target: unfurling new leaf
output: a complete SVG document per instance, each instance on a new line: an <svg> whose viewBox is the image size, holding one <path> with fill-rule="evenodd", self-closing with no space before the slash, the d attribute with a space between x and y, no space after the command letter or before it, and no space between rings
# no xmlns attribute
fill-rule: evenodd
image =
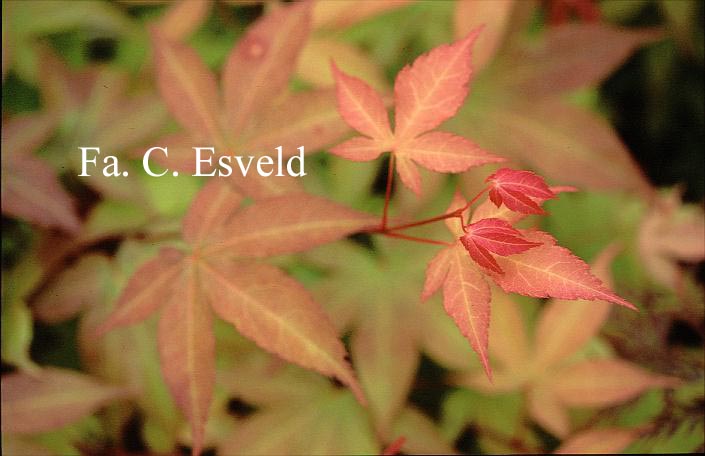
<svg viewBox="0 0 705 456"><path fill-rule="evenodd" d="M449 230L459 239L453 245L441 251L429 262L422 298L426 299L442 286L445 309L478 354L488 376L492 377L487 352L491 294L486 279L490 278L505 291L535 297L549 297L572 300L604 300L635 309L633 305L615 294L591 273L588 265L565 248L558 246L552 236L541 231L516 229L511 225L521 218L510 212L495 211L493 215L504 218L483 218L463 227L446 220ZM502 203L521 214L544 213L539 204L555 195L540 177L531 172L501 169L486 180L491 183L489 199L499 208ZM462 197L457 193L447 213L461 212L458 216L463 220L466 206ZM468 261L464 249L473 261Z"/></svg>

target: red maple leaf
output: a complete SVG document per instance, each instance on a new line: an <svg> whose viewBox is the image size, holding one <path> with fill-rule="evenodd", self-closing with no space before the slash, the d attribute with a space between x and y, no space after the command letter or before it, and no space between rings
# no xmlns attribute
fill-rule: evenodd
<svg viewBox="0 0 705 456"><path fill-rule="evenodd" d="M536 200L542 202L555 196L554 192L550 189L543 179L531 171L502 168L487 178L486 182L490 183L490 189L489 196L491 201L498 207L503 203L511 210L527 214L543 214L545 213Z"/></svg>
<svg viewBox="0 0 705 456"><path fill-rule="evenodd" d="M613 292L591 273L588 265L568 250L557 245L552 236L540 231L515 229L510 224L517 220L510 212L505 219L493 218L481 219L465 227L451 219L446 220L449 229L459 240L439 252L428 264L422 299L426 299L442 287L444 307L479 356L488 377L492 377L488 354L491 292L487 279L488 277L505 291L536 297L551 297L570 300L580 299L608 301L634 309L633 305ZM500 182L504 182L503 176L520 176L517 182L524 183L537 194L553 194L540 177L532 173L507 170L512 172L498 173ZM467 206L461 195L457 193L447 213L465 212ZM475 263L468 261L464 250L468 251ZM537 202L524 195L525 199L537 206ZM459 214L465 220L465 214Z"/></svg>
<svg viewBox="0 0 705 456"><path fill-rule="evenodd" d="M499 255L506 256L523 252L533 247L538 247L540 243L529 241L523 238L521 233L515 229L506 221L494 218L488 218L466 226L466 233L459 239L474 261L483 267L497 273L504 273L490 253Z"/></svg>
<svg viewBox="0 0 705 456"><path fill-rule="evenodd" d="M366 161L375 159L383 152L390 150L402 183L417 194L421 194L421 180L416 164L433 171L444 173L457 173L482 164L505 161L502 158L489 154L467 139L443 131L431 131L456 113L468 94L468 84L473 71L470 62L470 49L481 30L477 29L453 44L440 46L421 56L398 73L394 89L395 111L395 130L391 129L387 112L383 99L374 89L361 80L344 74L333 64L339 111L344 120L353 128L366 136L357 136L331 149L332 153L354 161Z"/></svg>

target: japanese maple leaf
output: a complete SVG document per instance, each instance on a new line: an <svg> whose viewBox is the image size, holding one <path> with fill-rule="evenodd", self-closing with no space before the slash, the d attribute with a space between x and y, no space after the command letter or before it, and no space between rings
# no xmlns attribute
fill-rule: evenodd
<svg viewBox="0 0 705 456"><path fill-rule="evenodd" d="M395 130L391 129L387 112L381 96L362 80L344 74L333 64L339 112L349 125L363 135L352 138L332 148L331 152L344 158L359 161L373 160L386 151L390 151L398 173L403 183L417 195L421 195L421 183L417 164L430 170L445 173L456 173L464 171L471 167L504 160L484 151L467 139L443 131L431 131L455 114L465 100L472 71L470 60L470 50L481 30L477 29L453 44L440 46L421 56L398 73L394 88L395 114Z"/></svg>
<svg viewBox="0 0 705 456"><path fill-rule="evenodd" d="M350 350L355 369L367 398L369 412L374 428L383 441L388 443L403 435L407 437L405 449L423 453L450 452L451 443L432 432L421 431L429 428L423 420L409 417L408 397L413 387L422 351L445 365L467 366L467 361L472 352L466 341L454 329L450 320L439 307L424 305L418 298L423 280L423 270L417 266L428 260L433 249L428 245L406 242L402 249L400 240L381 238L375 238L375 252L350 242L327 245L305 254L317 269L325 270L325 277L316 287L314 292L333 319L340 333L352 333ZM411 423L421 421L417 431L408 431L416 427ZM364 283L365 287L349 286Z"/></svg>
<svg viewBox="0 0 705 456"><path fill-rule="evenodd" d="M533 247L541 246L541 243L528 241L522 237L521 233L512 227L507 221L494 218L487 218L468 225L465 229L465 234L459 238L462 244L476 263L489 270L500 274L504 272L496 262L492 254L506 256L523 252Z"/></svg>
<svg viewBox="0 0 705 456"><path fill-rule="evenodd" d="M632 304L621 298L605 287L599 279L591 274L588 265L565 248L558 246L552 236L541 231L513 229L509 221L494 217L476 220L464 227L454 220L446 220L448 228L456 237L457 241L440 251L429 263L422 298L426 299L442 287L444 307L479 356L488 378L492 378L487 348L489 336L491 294L488 277L505 291L536 297L550 297L569 299L607 300L634 309ZM456 211L466 205L457 193L448 211Z"/></svg>
<svg viewBox="0 0 705 456"><path fill-rule="evenodd" d="M625 29L602 23L573 23L547 28L538 39L524 32L536 6L530 2L477 2L468 0L456 3L456 37L461 37L483 23L490 32L480 37L475 50L487 62L473 86L473 98L449 123L448 128L453 132L471 137L482 147L531 167L546 176L573 185L596 190L629 190L647 198L652 192L651 186L612 127L602 116L569 102L566 96L575 90L595 86L621 65L635 49L660 38L659 32L651 29Z"/></svg>
<svg viewBox="0 0 705 456"><path fill-rule="evenodd" d="M373 218L318 197L302 193L263 199L255 204L236 210L243 198L221 179L212 179L198 194L183 221L182 236L189 246L187 250L166 248L136 271L121 294L115 310L100 328L99 332L141 321L158 309L162 308L158 331L160 360L163 376L177 404L191 423L194 454L200 453L215 381L215 342L212 313L235 326L240 333L256 342L259 346L289 361L337 378L350 387L361 402L365 399L345 356L345 350L327 316L304 288L277 268L268 264L245 260L302 251L374 225Z"/></svg>
<svg viewBox="0 0 705 456"><path fill-rule="evenodd" d="M679 192L674 191L669 194L657 198L652 202L652 206L640 222L638 232L638 246L640 255L647 270L659 282L676 290L682 285L682 269L680 263L696 263L705 259L705 217L702 208L692 205L683 205Z"/></svg>
<svg viewBox="0 0 705 456"><path fill-rule="evenodd" d="M196 145L214 147L216 154L255 155L274 155L280 145L284 156L295 154L302 145L309 153L333 142L348 129L335 110L334 92L330 88L289 94L286 90L299 53L310 33L311 7L308 1L276 8L252 24L230 53L222 71L220 91L215 77L192 48L168 37L160 26L151 30L158 89L170 112L185 131L166 136L154 143L169 149L169 158L157 153L154 160L172 170L194 172L195 156L192 147ZM250 168L246 179L236 168L231 181L244 193L256 199L298 189L298 183L292 178L271 176L263 179Z"/></svg>
<svg viewBox="0 0 705 456"><path fill-rule="evenodd" d="M43 160L33 155L34 151L46 141L56 126L56 116L49 113L33 113L15 117L3 122L2 147L2 212L10 216L21 218L44 227L56 227L70 233L78 233L81 223L77 214L73 198L62 187L54 170Z"/></svg>
<svg viewBox="0 0 705 456"><path fill-rule="evenodd" d="M382 67L362 49L338 38L341 30L375 16L408 4L409 0L382 0L361 3L345 1L335 2L324 0L311 0L311 22L312 34L301 49L297 58L295 71L297 77L317 88L331 87L334 83L330 65L331 58L337 58L343 69L363 76L375 87L382 90L387 89L387 84ZM209 15L215 2L208 0L183 0L176 2L168 0L154 0L155 3L171 4L155 23L165 37L173 41L184 41L197 29L202 26Z"/></svg>
<svg viewBox="0 0 705 456"><path fill-rule="evenodd" d="M543 214L545 213L538 203L555 197L555 195L542 178L529 171L521 170L515 170L507 168L502 168L487 178L486 182L490 183L489 199L498 207L503 204L513 211L528 214Z"/></svg>
<svg viewBox="0 0 705 456"><path fill-rule="evenodd" d="M573 361L573 355L598 333L610 313L611 304L599 298L595 301L554 299L546 306L539 317L533 342L529 340L520 310L510 296L497 296L493 303L497 324L491 327L490 354L500 365L491 384L484 374L471 373L458 375L457 380L461 384L490 393L504 393L512 391L525 391L529 415L540 425L558 437L564 438L570 433L570 422L567 412L568 407L585 407L600 408L621 404L652 388L676 386L680 381L672 377L653 374L630 362L611 358L590 358ZM609 265L616 252L615 248L609 248L597 258L594 271L606 281L609 277Z"/></svg>

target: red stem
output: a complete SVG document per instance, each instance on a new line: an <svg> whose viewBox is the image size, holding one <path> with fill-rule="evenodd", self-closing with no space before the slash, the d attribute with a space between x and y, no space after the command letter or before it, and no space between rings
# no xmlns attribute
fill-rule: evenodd
<svg viewBox="0 0 705 456"><path fill-rule="evenodd" d="M464 230L465 226L464 218L462 214L466 210L480 198L489 188L488 186L481 191L463 207L448 213L419 221L387 228L388 212L388 208L391 190L391 183L394 175L393 173L394 155L392 154L390 158L384 209L381 226L375 229L367 230L368 233L374 234L374 233L396 238L422 243L447 246L454 245L450 243L436 240L406 235L395 231L424 225L454 217L460 218Z"/></svg>
<svg viewBox="0 0 705 456"><path fill-rule="evenodd" d="M390 231L395 231L420 226L454 217L460 218L463 226L465 226L464 219L462 213L478 200L489 188L488 186L482 190L471 200L463 207L451 212L419 221L392 227L383 227L376 231L372 231L383 233Z"/></svg>
<svg viewBox="0 0 705 456"><path fill-rule="evenodd" d="M386 185L385 199L382 219L381 230L384 231L387 229L388 211L389 204L391 196L391 192L394 175L394 154L391 152L390 157L388 164L388 173Z"/></svg>
<svg viewBox="0 0 705 456"><path fill-rule="evenodd" d="M400 233L390 232L384 231L379 233L389 237L402 239L416 242L429 244L447 246L451 246L452 244L447 242L430 239L423 238L411 236Z"/></svg>
<svg viewBox="0 0 705 456"><path fill-rule="evenodd" d="M435 217L411 223L396 226L383 229L380 232L396 231L399 230L420 226L442 220L453 217L458 217L458 211L454 211L449 213L440 215Z"/></svg>

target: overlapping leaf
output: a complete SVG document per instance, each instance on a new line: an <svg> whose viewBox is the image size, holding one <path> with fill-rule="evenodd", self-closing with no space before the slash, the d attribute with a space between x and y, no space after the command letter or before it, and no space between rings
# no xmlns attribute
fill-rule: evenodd
<svg viewBox="0 0 705 456"><path fill-rule="evenodd" d="M401 429L409 429L407 419L420 421L421 417L412 417L405 404L412 389L420 358L419 352L424 351L438 361L465 366L472 361L470 347L458 332L452 332L452 322L440 307L429 306L417 300L424 272L417 266L429 257L429 247L419 244L411 244L400 250L400 241L375 239L376 253L351 243L326 246L306 254L316 267L325 270L325 278L316 288L316 293L342 332L352 331L351 355L357 373L368 400L370 413L375 429L385 443L390 443L400 436ZM408 435L404 451L448 451L448 442L430 432L420 436ZM349 283L365 283L366 287L350 287Z"/></svg>
<svg viewBox="0 0 705 456"><path fill-rule="evenodd" d="M660 282L676 290L683 272L678 263L695 263L701 261L705 258L705 217L701 208L682 204L678 191L655 200L650 210L644 217L640 223L638 236L638 247L645 266L651 275Z"/></svg>
<svg viewBox="0 0 705 456"><path fill-rule="evenodd" d="M460 383L491 393L505 393L511 391L526 390L529 414L540 425L561 439L569 434L571 424L567 409L571 407L604 407L621 404L652 388L665 388L677 386L680 382L673 377L651 373L629 362L617 359L592 359L573 361L573 355L598 333L608 315L609 303L605 301L574 301L552 300L540 315L533 344L526 338L522 320L514 318L518 324L492 326L490 353L501 361L501 368L492 384L481 373L458 376ZM616 252L614 248L609 248L598 259L594 268L605 281L609 278L609 266ZM496 306L501 306L504 315L521 315L516 303L510 299L496 301ZM528 354L522 351L534 345Z"/></svg>
<svg viewBox="0 0 705 456"><path fill-rule="evenodd" d="M457 237L457 241L437 254L429 263L422 298L428 298L442 286L445 309L478 354L488 376L491 377L488 350L491 293L485 277L490 278L505 291L529 296L568 299L607 300L627 307L634 308L630 303L615 294L590 272L589 266L565 248L558 246L550 235L539 231L517 230L506 220L495 218L486 218L462 227L450 218L446 220L449 230ZM521 205L519 209L528 209L528 202L539 210L543 196L554 196L552 192L539 177L534 174L501 170L489 179L492 183L489 199L499 206L500 202L506 203L508 194L513 194L514 202L519 194L527 203ZM465 207L462 197L457 193L447 213L451 213ZM527 186L536 200L526 197L520 190ZM511 184L503 185L503 176L513 176L506 179ZM481 269L477 268L468 258L464 251Z"/></svg>
<svg viewBox="0 0 705 456"><path fill-rule="evenodd" d="M496 273L503 274L502 270L494 259L491 253L501 256L506 256L521 253L533 247L538 247L541 243L529 241L523 238L520 232L515 229L506 221L495 218L487 218L471 224L466 227L466 233L459 239L476 263L483 267Z"/></svg>
<svg viewBox="0 0 705 456"><path fill-rule="evenodd" d="M487 178L486 181L490 183L489 199L499 208L504 203L510 210L527 214L543 214L544 212L540 207L539 203L552 198L556 195L553 192L540 177L529 171L519 170L514 170L507 168L502 168Z"/></svg>
<svg viewBox="0 0 705 456"><path fill-rule="evenodd" d="M81 227L73 199L62 187L54 170L44 161L32 155L34 151L46 141L56 125L56 117L49 114L27 114L3 123L2 147L4 152L2 156L2 209L3 213L25 219L44 227L58 227L70 233L76 233Z"/></svg>
<svg viewBox="0 0 705 456"><path fill-rule="evenodd" d="M396 163L396 169L403 183L418 195L422 194L417 164L433 171L445 173L456 173L464 171L471 167L503 160L484 151L465 138L448 133L433 130L456 113L467 96L472 70L470 62L470 50L480 31L475 30L462 39L450 45L442 45L421 56L398 73L394 88L395 110L395 128L392 134L385 105L380 95L363 81L345 74L333 66L339 109L341 115L350 126L365 136L355 137L331 149L332 153L355 161L366 161L374 159L384 152L391 151Z"/></svg>
<svg viewBox="0 0 705 456"><path fill-rule="evenodd" d="M281 6L253 23L228 56L221 78L222 100L214 76L193 49L187 45L171 39L159 28L153 28L152 35L157 73L157 86L171 113L186 131L175 135L168 135L156 144L169 147L169 157L155 156L161 165L173 170L193 172L195 164L194 145L215 147L215 155L212 159L214 165L220 155L231 154L249 156L276 155L275 147L281 146L285 157L296 154L298 147L304 146L306 151L312 152L336 140L347 128L337 115L332 93L325 89L309 91L290 95L286 89L299 53L306 42L310 31L311 6L307 1L293 5ZM298 183L285 178L271 176L264 180L250 168L246 178L235 165L232 182L245 195L259 198L285 193Z"/></svg>
<svg viewBox="0 0 705 456"><path fill-rule="evenodd" d="M64 369L48 368L38 373L16 373L2 377L2 432L17 434L38 433L59 428L90 414L108 403L117 399L127 397L129 392L124 389L103 384L86 375Z"/></svg>
<svg viewBox="0 0 705 456"><path fill-rule="evenodd" d="M167 112L158 96L145 90L130 90L128 75L124 72L111 67L90 67L79 70L72 69L52 51L43 47L41 53L43 71L39 75L39 87L46 111L61 117L56 140L50 146L47 155L55 162L69 170L75 175L82 174L82 158L81 147L100 147L100 156L93 151L86 152L90 160L96 154L96 166L87 162L86 171L90 175L78 178L105 197L144 203L141 187L136 184L137 174L127 161L120 161L120 171L128 171L128 175L119 178L103 176L103 159L108 155L122 157L136 147L141 147L157 135L167 120Z"/></svg>
<svg viewBox="0 0 705 456"><path fill-rule="evenodd" d="M322 454L379 454L380 445L365 411L350 392L336 388L328 381L314 374L292 365L283 364L261 351L246 350L229 370L223 371L223 385L230 395L257 409L251 414L239 419L233 433L227 436L218 446L218 452L225 454L299 454L303 453ZM315 428L317 432L306 432Z"/></svg>
<svg viewBox="0 0 705 456"><path fill-rule="evenodd" d="M488 29L500 29L511 23L511 33L500 44L492 40L478 42L478 53L491 55L493 49L498 50L478 81L475 92L478 96L452 121L452 129L475 139L481 146L501 155L527 164L549 177L582 187L598 190L629 190L647 197L651 192L650 185L612 128L602 117L564 101L561 97L570 91L594 85L605 79L636 49L659 38L659 32L652 30L621 29L604 23L584 24L567 24L547 29L537 42L526 39L520 32L531 16L531 6L521 2L514 2L501 8L498 1L496 5L488 18ZM467 6L456 10L456 36L464 36L475 24ZM599 165L606 162L611 166Z"/></svg>
<svg viewBox="0 0 705 456"><path fill-rule="evenodd" d="M215 381L214 342L211 312L235 326L241 334L255 341L259 346L287 360L336 378L350 387L360 402L364 402L364 396L345 358L345 350L333 325L304 288L275 267L249 262L234 262L233 257L259 257L294 252L331 241L374 224L372 218L320 198L301 194L266 199L237 211L236 206L241 199L226 182L213 178L195 199L184 221L183 236L192 246L191 252L183 252L170 248L162 250L158 257L147 262L133 275L119 299L115 310L97 331L103 332L142 320L159 308L163 308L159 326L159 348L163 375L177 404L191 423L194 454L201 451ZM302 203L305 207L304 217L299 213Z"/></svg>

